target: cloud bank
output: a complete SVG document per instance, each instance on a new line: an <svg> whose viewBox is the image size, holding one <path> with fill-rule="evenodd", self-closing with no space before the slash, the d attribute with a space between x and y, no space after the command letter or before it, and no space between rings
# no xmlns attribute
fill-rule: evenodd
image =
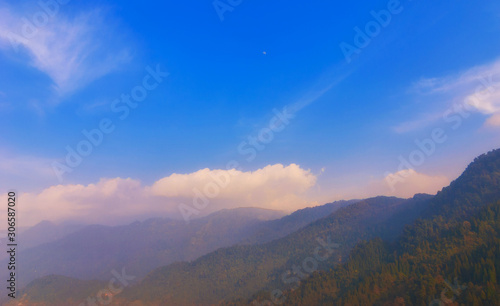
<svg viewBox="0 0 500 306"><path fill-rule="evenodd" d="M199 192L210 201L205 208L200 210L199 217L224 208L249 207L257 207L287 211L291 211L309 206L311 203L305 199L304 193L316 184L316 176L294 164L286 166L277 163L249 173L236 170L216 170L204 169L188 174L173 174L157 181L150 186L143 186L139 180L118 178L102 179L95 184L83 185L59 185L50 187L38 193L24 193L19 196L20 226L31 226L43 220L57 222L70 221L87 224L96 223L110 225L116 225L156 216L182 218L179 208L180 204L191 205ZM216 197L210 194L213 183L220 187ZM229 180L221 184L219 180Z"/></svg>

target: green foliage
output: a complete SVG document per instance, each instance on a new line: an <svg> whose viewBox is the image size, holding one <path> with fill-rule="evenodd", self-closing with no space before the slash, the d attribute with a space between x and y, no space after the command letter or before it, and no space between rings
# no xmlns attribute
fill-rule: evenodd
<svg viewBox="0 0 500 306"><path fill-rule="evenodd" d="M500 195L500 151L496 150L478 158L467 169L462 176L437 195L423 214L425 218L406 228L402 236L395 245L390 246L379 240L373 240L367 243L359 244L353 251L348 262L328 272L322 272L308 279L296 290L286 292L286 305L425 305L437 299L445 304L453 301L459 305L500 305L500 287L497 281L500 276Z"/></svg>
<svg viewBox="0 0 500 306"><path fill-rule="evenodd" d="M39 279L31 283L23 290L18 293L18 300L7 305L50 305L55 306L78 305L86 301L87 297L94 297L99 290L108 288L108 283L103 281L85 281L63 276L50 275Z"/></svg>

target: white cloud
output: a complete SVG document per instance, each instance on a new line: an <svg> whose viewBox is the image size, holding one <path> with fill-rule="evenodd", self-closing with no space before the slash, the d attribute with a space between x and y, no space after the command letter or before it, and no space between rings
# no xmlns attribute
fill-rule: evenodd
<svg viewBox="0 0 500 306"><path fill-rule="evenodd" d="M35 26L32 19L34 14L20 15L11 8L5 7L0 9L0 47L8 49L12 48L26 51L29 57L30 65L45 73L53 80L55 89L62 95L70 93L86 85L94 80L115 70L122 64L130 60L130 54L118 37L116 29L112 22L99 10L83 13L71 18L63 16L64 7L60 7L58 13L50 17L44 25L39 27ZM43 13L42 9L38 7L36 13Z"/></svg>
<svg viewBox="0 0 500 306"><path fill-rule="evenodd" d="M408 198L418 193L422 193L435 194L444 187L449 185L450 181L447 177L440 175L428 175L417 172L413 169L406 169L398 172L389 174L381 181L375 181L371 183L369 189L371 193Z"/></svg>
<svg viewBox="0 0 500 306"><path fill-rule="evenodd" d="M143 209L148 209L148 204L142 188L140 182L130 179L114 178L116 179L102 179L97 184L81 185L59 185L48 188L37 194L27 193L20 196L22 202L21 211L23 226L33 225L42 220L58 221L71 220L86 223L102 223L107 224L106 220L115 218L110 223L120 220L128 214L136 213Z"/></svg>
<svg viewBox="0 0 500 306"><path fill-rule="evenodd" d="M39 193L25 193L21 195L22 202L21 211L23 226L33 225L42 220L48 220L57 222L71 220L83 223L96 223L114 225L154 216L181 218L179 207L181 203L192 206L193 200L201 195L209 201L208 205L199 211L199 217L224 208L249 207L259 207L278 210L291 211L310 206L310 202L305 199L304 193L316 183L316 176L294 164L286 166L277 163L252 172L244 172L236 170L214 170L204 169L188 174L173 174L157 181L151 186L144 186L137 180L120 178L102 179L97 184L81 185L58 185L45 189ZM214 188L220 191L213 195Z"/></svg>
<svg viewBox="0 0 500 306"><path fill-rule="evenodd" d="M316 176L294 164L285 167L281 163L264 167L253 172L243 172L235 169L229 170L211 170L207 168L190 174L174 174L158 181L153 185L151 189L154 194L168 197L177 196L189 196L193 194L193 187L202 190L211 182L221 182L217 185L226 187L220 189L218 196L220 198L231 198L238 197L242 195L246 197L255 197L259 195L265 195L282 194L287 193L291 189L295 192L303 192L315 184Z"/></svg>
<svg viewBox="0 0 500 306"><path fill-rule="evenodd" d="M499 126L497 114L500 114L500 59L486 65L477 66L453 75L439 78L435 78L423 79L413 84L413 89L422 94L432 95L439 94L443 95L443 100L460 101L470 111L478 112L486 115L491 118L486 120L486 125L493 126ZM413 129L417 127L425 126L426 121L428 123L435 121L437 117L425 117L415 121L402 123L395 129L396 131L405 132Z"/></svg>
<svg viewBox="0 0 500 306"><path fill-rule="evenodd" d="M467 96L466 100L469 105L473 107L478 111L484 114L491 115L500 113L500 80L498 86L494 87L492 86L486 89L477 92L471 95Z"/></svg>

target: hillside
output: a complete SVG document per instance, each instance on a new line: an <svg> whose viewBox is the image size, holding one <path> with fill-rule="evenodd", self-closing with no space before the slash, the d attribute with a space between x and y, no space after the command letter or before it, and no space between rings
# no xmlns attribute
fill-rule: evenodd
<svg viewBox="0 0 500 306"><path fill-rule="evenodd" d="M479 157L467 168L463 175L432 199L428 209L424 214L425 218L408 227L395 245L388 244L377 238L358 245L350 255L348 262L328 272L318 273L305 281L296 290L285 292L285 305L439 305L453 302L462 305L500 305L500 286L498 282L500 278L500 150L496 150ZM256 300L268 299L265 294L261 294ZM232 305L243 305L247 303L243 301ZM430 210L437 211L433 216Z"/></svg>
<svg viewBox="0 0 500 306"><path fill-rule="evenodd" d="M312 255L321 244L328 244L329 256L322 262L318 262L318 270L340 263L358 241L377 236L393 239L406 223L412 222L414 214L408 214L407 211L423 208L428 198L424 196L408 200L395 198L381 197L364 200L340 209L329 216L319 220L288 236L262 245L246 246L238 246L220 249L192 262L179 263L156 269L137 285L126 289L116 300L118 304L139 300L149 305L184 305L216 303L238 297L250 297L254 292L265 289L271 289L282 284L281 277L294 263L299 262Z"/></svg>
<svg viewBox="0 0 500 306"><path fill-rule="evenodd" d="M291 214L279 219L267 221L260 225L259 229L250 237L242 242L248 244L255 244L268 242L280 238L284 237L315 221L331 214L338 210L338 209L360 201L361 200L355 200L343 201L344 200L326 204L319 206L306 208L296 211Z"/></svg>
<svg viewBox="0 0 500 306"><path fill-rule="evenodd" d="M28 249L44 244L52 242L63 238L83 228L85 226L78 224L61 224L57 225L51 222L47 221L43 221L33 226L19 231L18 235L22 240L22 244L19 245L19 251L23 252ZM7 258L7 254L0 251L0 260ZM7 244L7 238L2 238L0 241L1 244Z"/></svg>
<svg viewBox="0 0 500 306"><path fill-rule="evenodd" d="M60 239L24 250L18 254L19 261L23 263L23 268L20 272L20 288L34 279L53 274L76 278L85 280L98 279L106 280L110 278L110 271L124 268L137 277L141 277L153 269L176 261L191 260L224 246L229 246L240 242L249 237L258 230L260 224L283 216L283 212L254 208L241 208L220 211L203 218L193 220L188 224L182 220L176 220L156 218L123 226L110 227L97 225L87 226Z"/></svg>
<svg viewBox="0 0 500 306"><path fill-rule="evenodd" d="M154 302L146 296L156 292L162 300L168 294L191 301L194 296L200 299L210 298L216 301L222 296L229 299L240 294L248 296L259 290L280 282L280 275L288 264L303 256L309 256L319 245L315 238L322 239L323 243L331 243L336 240L341 245L321 267L337 263L345 256L357 240L379 234L390 238L403 227L408 218L412 219L414 214L409 212L423 209L429 196L422 195L410 200L382 197L368 199L348 206L346 201L303 210L279 220L269 221L289 224L294 220L319 217L323 212L337 211L284 238L258 245L242 245L220 249L192 262L175 263L153 271L136 287L130 287L130 291L114 297L113 301L119 305L128 303L129 296L132 300L134 294L144 296L147 304ZM47 286L45 278L39 278L31 283L26 290L20 291L27 301L39 303L45 306L43 294L32 295L32 292L42 292L41 287L48 292L56 292L65 285L53 281ZM166 289L161 278L166 275L179 286ZM80 282L77 292L87 292L86 286L92 285L93 281ZM189 304L190 303L178 300L177 305ZM240 270L244 270L245 276L240 279ZM264 230L274 225L268 223ZM193 296L193 287L198 291ZM213 292L214 286L221 287ZM338 210L339 206L346 206ZM64 303L62 299L57 302Z"/></svg>
<svg viewBox="0 0 500 306"><path fill-rule="evenodd" d="M111 305L203 305L212 304L241 305L272 300L271 293L279 292L280 302L291 305L424 305L456 302L468 305L498 305L500 289L497 282L500 269L500 149L479 157L467 167L463 174L435 196L417 195L408 200L389 197L379 197L366 199L344 207L282 238L256 245L238 245L219 249L190 262L179 262L155 269L142 280L113 297ZM49 292L58 292L60 284L47 285L45 280L40 279L33 282L24 292L27 302L43 287ZM77 292L82 292L88 284L83 282ZM47 300L41 295L37 301L43 303Z"/></svg>
<svg viewBox="0 0 500 306"><path fill-rule="evenodd" d="M156 218L123 226L112 227L98 226L88 226L67 236L61 229L58 234L63 237L51 243L44 243L42 238L39 246L23 251L20 256L23 262L22 281L19 285L23 286L34 279L53 274L83 279L109 279L111 270L123 268L139 278L157 267L169 264L176 261L193 260L218 248L239 244L264 243L284 236L355 201L340 201L319 206L300 210L283 217L283 212L254 208L241 208L218 211L206 217L193 220L188 224L183 221ZM35 238L46 233L56 233L61 227L48 222L44 222L26 231Z"/></svg>
<svg viewBox="0 0 500 306"><path fill-rule="evenodd" d="M103 289L108 288L108 282L102 281L85 281L63 276L50 275L42 278L37 282L27 286L24 290L30 294L21 294L16 299L16 301L11 301L7 299L0 300L3 305L27 305L40 306L47 305L56 306L79 305L90 297L95 299L96 293Z"/></svg>

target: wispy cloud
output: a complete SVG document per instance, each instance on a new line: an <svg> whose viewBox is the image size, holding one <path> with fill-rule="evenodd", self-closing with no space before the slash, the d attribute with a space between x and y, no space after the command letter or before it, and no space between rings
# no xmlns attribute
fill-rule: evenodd
<svg viewBox="0 0 500 306"><path fill-rule="evenodd" d="M397 134L402 134L416 130L417 130L426 126L431 122L433 122L437 120L442 117L442 113L433 113L431 114L427 114L423 115L419 118L412 120L403 122L392 128Z"/></svg>
<svg viewBox="0 0 500 306"><path fill-rule="evenodd" d="M423 93L454 93L452 94L470 92L471 88L473 90L482 85L488 87L492 86L493 78L496 79L496 83L500 82L498 78L500 75L500 60L498 60L488 64L473 67L455 74L442 77L428 78L424 78L414 83L412 87L415 91Z"/></svg>
<svg viewBox="0 0 500 306"><path fill-rule="evenodd" d="M81 13L73 17L66 16L61 12L63 8L42 27L36 27L31 35L23 35L23 26L30 22L28 16L21 15L10 7L4 6L0 11L0 47L6 50L18 50L27 53L30 65L47 74L53 81L55 90L61 95L66 95L115 70L131 59L129 49L116 33L119 33L113 24L102 10L97 10Z"/></svg>
<svg viewBox="0 0 500 306"><path fill-rule="evenodd" d="M486 125L493 126L500 126L498 117L500 113L500 59L486 65L476 66L454 74L442 77L424 78L411 85L411 92L430 98L434 96L445 102L455 102L460 101L462 105L473 111L487 115ZM427 114L421 115L415 119L403 122L393 128L396 133L406 133L426 126L438 120L442 117L449 105L443 102L443 109L432 114Z"/></svg>
<svg viewBox="0 0 500 306"><path fill-rule="evenodd" d="M499 118L500 114L500 80L496 82L496 85L489 86L482 90L478 89L474 94L467 96L465 100L469 106L474 107L477 111L490 116L486 122L486 126L500 126Z"/></svg>
<svg viewBox="0 0 500 306"><path fill-rule="evenodd" d="M324 86L319 88L315 88L309 91L307 94L297 101L288 106L288 107L292 113L297 112L318 100L322 97L329 91L336 86L346 78L349 74L345 74L332 80L323 80L315 87ZM325 82L325 81L329 82L325 86L320 84Z"/></svg>

